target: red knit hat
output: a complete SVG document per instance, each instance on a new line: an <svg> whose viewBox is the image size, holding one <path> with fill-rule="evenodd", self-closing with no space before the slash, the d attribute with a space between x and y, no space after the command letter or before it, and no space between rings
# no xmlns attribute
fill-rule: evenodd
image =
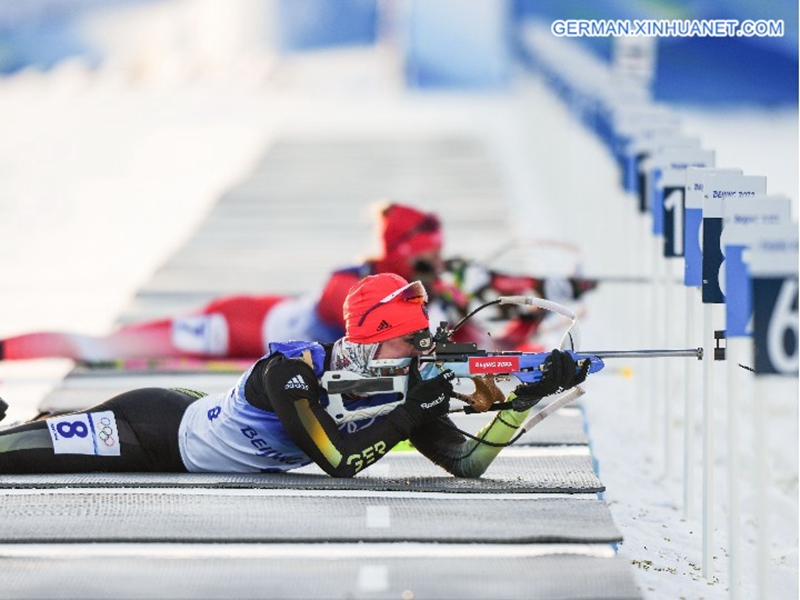
<svg viewBox="0 0 800 600"><path fill-rule="evenodd" d="M382 211L381 234L383 249L383 258L378 261L379 271L397 273L405 277L411 277L413 272L409 264L409 260L412 256L434 250L440 250L443 243L440 219L433 213L425 213L405 205L391 204Z"/></svg>
<svg viewBox="0 0 800 600"><path fill-rule="evenodd" d="M384 273L364 278L352 287L344 301L344 316L346 324L346 339L351 342L364 343L375 343L398 337L424 329L428 329L429 323L426 307L427 296L421 283L417 281L409 283L401 277L392 273Z"/></svg>

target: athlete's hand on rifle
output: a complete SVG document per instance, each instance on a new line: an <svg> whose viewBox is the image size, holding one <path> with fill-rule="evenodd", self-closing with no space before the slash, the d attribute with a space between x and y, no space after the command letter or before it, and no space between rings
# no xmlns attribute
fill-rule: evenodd
<svg viewBox="0 0 800 600"><path fill-rule="evenodd" d="M590 364L588 360L579 368L570 354L565 351L553 350L545 360L542 366L543 375L541 379L534 383L522 383L515 388L514 393L519 398L540 399L558 392L569 389L581 383L585 380L589 370Z"/></svg>
<svg viewBox="0 0 800 600"><path fill-rule="evenodd" d="M432 379L423 380L419 371L418 360L414 359L409 366L407 398L400 408L404 409L414 425L418 426L448 413L449 405L449 399L453 394L453 387L451 382L454 378L454 372L446 370Z"/></svg>

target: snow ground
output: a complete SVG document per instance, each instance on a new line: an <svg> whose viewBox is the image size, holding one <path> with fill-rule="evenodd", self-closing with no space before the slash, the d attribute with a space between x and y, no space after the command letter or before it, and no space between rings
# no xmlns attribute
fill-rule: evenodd
<svg viewBox="0 0 800 600"><path fill-rule="evenodd" d="M399 136L434 131L474 132L492 144L507 171L512 201L507 208L520 218L515 235L565 240L578 244L584 252L586 274L622 275L640 272L642 264L629 249L643 239L642 226L617 190L611 163L600 148L541 87L534 83L509 96L409 95L402 92L380 55L332 59L321 56L287 66L264 65L258 78L201 77L180 82L132 82L114 71L90 73L75 63L47 75L27 73L0 82L0 291L3 308L0 336L38 329L60 328L103 334L154 269L184 241L220 193L246 174L270 141L282 133L316 136L382 132ZM648 400L653 366L615 363L587 384L583 402L607 500L625 539L618 552L636 566L636 576L646 598L728 598L730 575L725 550L728 539L724 408L717 410L715 560L712 579L702 579L699 471L696 476L693 516L683 516L682 453L682 400L664 428L664 407ZM771 598L797 598L797 380L771 382L768 406L772 560ZM704 113L686 112L686 124L719 152L719 163L768 176L770 190L797 198L797 116ZM582 322L585 349L628 349L642 346L642 330L653 320L643 311L649 292L636 287L608 284L588 298L588 314ZM31 417L40 398L71 368L68 361L50 360L0 365L0 395L10 401L9 421ZM752 419L754 402L744 402L742 418L743 598L755 596L756 534ZM666 431L675 460L665 475ZM680 378L682 366L673 368L671 377ZM742 398L754 399L745 383ZM313 77L322 68L325 78Z"/></svg>

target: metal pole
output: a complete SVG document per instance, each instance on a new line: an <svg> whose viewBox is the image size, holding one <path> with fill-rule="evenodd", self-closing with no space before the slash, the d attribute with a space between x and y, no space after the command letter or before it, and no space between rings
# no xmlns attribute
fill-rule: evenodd
<svg viewBox="0 0 800 600"><path fill-rule="evenodd" d="M740 351L740 344L745 346L749 340L740 338L727 338L726 343L726 354L728 382L727 388L728 416L727 448L728 452L728 473L729 527L728 537L729 545L729 599L734 600L739 600L741 596L741 579L740 574L741 560L740 501L739 497L740 459L739 447L741 443L739 431L740 393L740 369L738 364L740 356L745 356L744 352Z"/></svg>
<svg viewBox="0 0 800 600"><path fill-rule="evenodd" d="M695 417L696 413L694 401L697 395L695 390L696 382L696 370L690 363L686 363L685 370L685 380L686 386L685 390L684 409L685 414L684 423L684 517L688 519L694 515L695 443ZM697 288L693 287L686 287L686 341L690 343L695 337L695 320Z"/></svg>
<svg viewBox="0 0 800 600"><path fill-rule="evenodd" d="M762 600L767 600L771 598L770 589L770 571L771 555L770 540L771 536L769 515L770 503L768 486L770 481L766 425L768 392L762 377L757 377L756 382L754 404L755 447L756 459L755 465L756 469L755 483L757 492L756 510L757 538L756 542L757 554L757 599Z"/></svg>
<svg viewBox="0 0 800 600"><path fill-rule="evenodd" d="M674 412L671 374L669 361L663 361L662 365L664 416L663 425L663 439L664 459L663 466L665 478L669 478L672 471L673 460L672 439L671 430ZM661 333L662 337L662 343L667 346L671 344L670 332L674 325L672 301L672 286L670 282L672 278L672 261L667 258L662 258L663 267L667 274L661 282L662 292L662 300L664 308ZM661 236L662 245L665 237Z"/></svg>
<svg viewBox="0 0 800 600"><path fill-rule="evenodd" d="M647 285L638 290L640 299L639 308L636 313L640 318L637 326L639 343L646 347L656 343L652 339L652 323L654 307L653 302L653 292ZM653 369L651 364L645 363L637 374L637 381L639 389L639 394L643 401L641 404L647 412L644 416L649 427L650 435L654 437L656 402L651 390ZM638 196L635 200L638 219L636 228L638 236L634 253L639 259L639 271L652 280L654 275L648 249L649 249L648 222L646 216L638 211Z"/></svg>
<svg viewBox="0 0 800 600"><path fill-rule="evenodd" d="M714 403L715 396L714 375L714 335L715 325L714 304L706 303L704 307L704 348L710 355L704 363L703 412L703 467L702 490L702 557L701 576L709 582L714 572L713 558L714 518Z"/></svg>
<svg viewBox="0 0 800 600"><path fill-rule="evenodd" d="M577 350L579 354L591 355L600 358L659 358L663 357L686 358L695 358L699 360L703 360L704 352L702 347L697 348L677 349L657 349L635 350L607 350L597 351Z"/></svg>
<svg viewBox="0 0 800 600"><path fill-rule="evenodd" d="M658 252L658 246L659 236L653 236L650 241L651 269L654 278L654 282L650 290L652 310L649 314L650 320L650 345L658 347L665 342L659 336L664 318L662 312L661 301L663 297L663 263ZM663 385L661 381L662 370L659 364L651 364L650 369L650 387L649 392L652 406L650 426L650 430L654 440L656 440L659 430L658 424L665 419L661 415L661 409L664 404L663 391ZM651 224L651 218L647 222Z"/></svg>

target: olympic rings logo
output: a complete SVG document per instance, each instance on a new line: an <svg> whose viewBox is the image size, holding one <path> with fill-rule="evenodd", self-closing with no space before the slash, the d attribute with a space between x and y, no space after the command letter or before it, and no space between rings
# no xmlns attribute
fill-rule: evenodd
<svg viewBox="0 0 800 600"><path fill-rule="evenodd" d="M111 426L111 420L107 417L102 417L99 422L101 426L97 435L103 442L106 446L111 447L115 445L116 441L113 435L113 429Z"/></svg>

